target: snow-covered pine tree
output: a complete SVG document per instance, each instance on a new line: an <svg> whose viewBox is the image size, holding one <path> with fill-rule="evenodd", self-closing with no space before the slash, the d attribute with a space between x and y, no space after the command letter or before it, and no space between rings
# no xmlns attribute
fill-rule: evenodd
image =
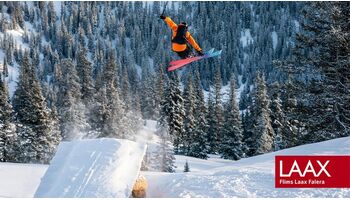
<svg viewBox="0 0 350 200"><path fill-rule="evenodd" d="M226 105L224 111L225 120L223 130L223 134L222 141L220 145L220 149L221 157L227 159L238 160L244 156L245 148L243 142L242 144L243 136L242 123L237 102L236 98L235 89L235 82L234 75L232 75L230 83L230 96L229 100Z"/></svg>
<svg viewBox="0 0 350 200"><path fill-rule="evenodd" d="M101 85L103 86L99 86L95 95L95 104L92 109L91 111L90 122L92 130L94 131L97 136L101 136L105 121L105 117L107 106L106 85Z"/></svg>
<svg viewBox="0 0 350 200"><path fill-rule="evenodd" d="M270 152L274 150L274 137L275 137L273 129L271 125L270 113L269 104L269 100L267 94L266 84L263 75L258 74L256 78L256 85L254 89L253 100L253 105L250 117L253 117L251 136L250 140L252 141L249 146L251 155L257 155L266 153Z"/></svg>
<svg viewBox="0 0 350 200"><path fill-rule="evenodd" d="M272 97L271 103L270 105L271 113L270 115L272 128L274 129L275 135L275 142L274 140L275 151L286 148L285 135L284 137L285 130L288 125L285 121L285 118L284 113L282 109L282 102L280 96L280 87L278 83L274 83L272 86L273 90L271 97Z"/></svg>
<svg viewBox="0 0 350 200"><path fill-rule="evenodd" d="M207 103L208 105L208 111L206 116L207 122L207 140L209 147L209 153L215 153L213 148L215 145L216 140L215 127L214 109L214 105L212 93L213 92L209 91Z"/></svg>
<svg viewBox="0 0 350 200"><path fill-rule="evenodd" d="M146 70L142 70L142 80L140 88L142 92L141 93L141 100L142 98L141 106L143 117L146 119L155 119L155 114L157 111L155 110L156 106L155 101L156 103L155 92L156 91L155 86L156 80L148 68L144 69Z"/></svg>
<svg viewBox="0 0 350 200"><path fill-rule="evenodd" d="M349 3L341 2L309 2L302 11L303 17L302 24L302 31L297 36L296 50L294 55L293 64L298 73L293 82L296 90L303 91L298 100L299 111L297 120L306 125L307 133L301 140L299 144L305 143L316 142L338 137L350 136L350 102L349 92L350 88L349 79L349 58L350 46L348 40L348 36L350 32L349 25ZM306 77L300 87L296 87L298 82L300 82L300 77Z"/></svg>
<svg viewBox="0 0 350 200"><path fill-rule="evenodd" d="M175 167L176 169L175 162L174 149L171 141L171 137L168 132L168 128L169 129L166 125L161 125L163 126L158 126L157 131L157 135L161 138L161 142L158 148L156 157L156 162L159 163L159 170L163 172L175 172Z"/></svg>
<svg viewBox="0 0 350 200"><path fill-rule="evenodd" d="M76 68L71 59L63 59L60 65L62 72L62 78L59 84L60 84L57 105L60 122L60 128L63 140L71 140L80 139L84 138L87 134L90 128L90 126L87 121L86 114L86 108L81 99L82 95L80 91L81 87L79 83L79 78L77 74Z"/></svg>
<svg viewBox="0 0 350 200"><path fill-rule="evenodd" d="M108 60L107 61L103 72L104 76L103 75L104 81L104 85L106 89L106 103L105 107L104 120L101 137L105 137L124 138L127 130L125 130L125 123L128 123L125 118L125 112L122 100L120 98L119 88L117 86L117 71L116 60L113 51L110 51Z"/></svg>
<svg viewBox="0 0 350 200"><path fill-rule="evenodd" d="M121 90L120 96L121 96L124 102L125 108L123 108L127 111L129 111L131 103L131 93L130 95L131 90L129 80L128 70L126 66L124 66L123 68L122 66L121 78L120 76L121 86L120 85Z"/></svg>
<svg viewBox="0 0 350 200"><path fill-rule="evenodd" d="M155 157L158 163L159 159L162 162L159 162L160 166L158 167L160 171L169 172L175 172L175 168L174 145L172 145L172 141L174 141L174 135L170 135L169 132L175 130L172 130L168 125L169 120L170 122L169 116L170 118L169 112L170 108L169 105L171 105L167 96L167 95L170 90L167 89L164 93L160 93L157 95L162 95L159 100L160 100L159 104L159 118L157 124L157 129L156 133L161 139L161 143L157 152L158 152L156 156ZM158 87L165 87L165 80L162 78L160 78L162 84L158 83ZM163 73L162 69L159 69L158 73ZM159 74L157 78L164 75Z"/></svg>
<svg viewBox="0 0 350 200"><path fill-rule="evenodd" d="M245 153L246 156L248 157L253 155L252 152L251 147L253 146L252 143L252 119L250 116L250 107L249 109L247 108L242 114L242 118L243 136L243 143L246 148Z"/></svg>
<svg viewBox="0 0 350 200"><path fill-rule="evenodd" d="M176 72L175 72L171 74L171 75L169 84L167 88L166 95L166 102L164 106L165 109L163 113L167 115L167 122L170 136L172 137L174 141L173 142L175 150L175 153L183 153L180 151L183 143L182 138L183 140L184 130L184 119L185 113L183 105L183 99L181 91L179 87L179 81Z"/></svg>
<svg viewBox="0 0 350 200"><path fill-rule="evenodd" d="M193 144L194 140L193 135L194 137L194 131L196 128L196 121L194 117L195 103L195 97L192 78L191 74L189 74L185 87L183 95L184 97L184 107L185 111L184 126L184 134L182 139L180 140L183 142L181 151L186 155L188 155L190 147Z"/></svg>
<svg viewBox="0 0 350 200"><path fill-rule="evenodd" d="M77 74L79 78L81 98L84 104L88 107L92 104L93 96L95 93L92 76L92 65L90 61L88 60L86 55L87 51L83 46L80 46L78 52L79 50L78 57L76 67Z"/></svg>
<svg viewBox="0 0 350 200"><path fill-rule="evenodd" d="M209 149L210 148L208 144L207 137L208 126L206 117L207 115L207 109L205 103L203 91L201 86L199 74L198 70L196 70L194 80L195 103L194 116L195 121L196 119L196 125L193 131L192 141L190 146L189 149L188 155L191 156L204 159L207 159L208 155Z"/></svg>
<svg viewBox="0 0 350 200"><path fill-rule="evenodd" d="M168 95L169 79L165 75L163 80L162 78L163 84L158 86L159 87L163 87L162 93L160 93L158 94L162 96L159 96L160 103L159 101L159 117L157 120L157 126L163 126L167 128L165 129L169 131L168 122L168 115L169 111L167 93ZM161 73L161 70L159 70L158 73Z"/></svg>
<svg viewBox="0 0 350 200"><path fill-rule="evenodd" d="M56 145L48 149L48 153L52 155L54 155L57 149L57 145L61 142L62 138L59 125L60 125L59 116L57 110L58 109L54 106L52 106L50 114L51 122L51 127L52 127L50 136L48 136L51 143Z"/></svg>
<svg viewBox="0 0 350 200"><path fill-rule="evenodd" d="M301 143L302 136L305 131L305 126L303 122L298 119L299 109L297 97L299 92L295 90L295 85L290 81L286 81L288 82L283 85L283 87L282 91L286 91L282 94L283 99L282 103L282 110L284 111L285 119L283 129L283 136L284 136L283 140L286 147L287 148L293 147Z"/></svg>
<svg viewBox="0 0 350 200"><path fill-rule="evenodd" d="M209 134L214 134L214 141L210 141L211 143L211 152L213 153L217 153L219 152L219 148L222 138L222 129L224 120L222 104L221 93L221 88L222 84L220 68L218 66L216 69L214 80L214 94L213 109L213 113L212 118L213 116L213 121L211 129L212 133Z"/></svg>
<svg viewBox="0 0 350 200"><path fill-rule="evenodd" d="M162 103L164 96L165 89L164 89L166 85L165 84L165 76L164 72L163 65L160 64L158 67L157 74L156 76L157 80L155 84L155 98L154 96L155 102L155 115L156 119L159 119L162 111L161 112L162 107Z"/></svg>
<svg viewBox="0 0 350 200"><path fill-rule="evenodd" d="M0 162L16 161L15 160L16 155L15 152L15 142L17 138L15 127L13 119L13 111L12 106L9 99L9 96L6 83L5 82L5 77L4 79L1 73L0 74Z"/></svg>
<svg viewBox="0 0 350 200"><path fill-rule="evenodd" d="M18 123L20 123L17 130L20 141L19 150L22 154L18 160L20 162L49 163L52 157L56 147L58 144L60 136L58 131L52 126L52 120L49 109L47 108L44 97L42 96L41 89L39 82L37 79L34 71L35 67L31 65L28 52L25 52L21 65L21 68L18 85L13 98L13 103Z"/></svg>

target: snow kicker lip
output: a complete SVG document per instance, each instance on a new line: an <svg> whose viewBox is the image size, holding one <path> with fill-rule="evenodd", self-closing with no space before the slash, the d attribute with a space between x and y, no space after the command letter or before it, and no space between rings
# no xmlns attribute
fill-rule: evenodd
<svg viewBox="0 0 350 200"><path fill-rule="evenodd" d="M61 198L65 197L72 198L111 198L120 197L127 198L131 193L132 187L138 176L143 158L146 151L146 144L133 142L133 141L123 139L102 138L98 139L87 139L68 142L62 142L59 147L34 196L36 198L44 197L49 198Z"/></svg>

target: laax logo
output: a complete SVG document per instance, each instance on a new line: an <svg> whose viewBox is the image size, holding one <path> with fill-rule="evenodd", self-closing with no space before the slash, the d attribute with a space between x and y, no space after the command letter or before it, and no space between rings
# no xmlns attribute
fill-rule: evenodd
<svg viewBox="0 0 350 200"><path fill-rule="evenodd" d="M275 187L280 188L350 188L350 156L275 156Z"/></svg>
<svg viewBox="0 0 350 200"><path fill-rule="evenodd" d="M311 160L308 161L306 166L304 170L301 170L297 161L295 159L292 166L290 169L288 174L283 174L283 162L281 159L280 164L280 177L291 177L292 173L298 173L300 177L305 177L306 173L312 173L314 177L318 177L322 174L320 173L325 173L328 177L332 177L331 176L327 170L326 168L330 161L331 160L327 160L323 165L318 159L316 162L320 168L320 169L316 174L316 171Z"/></svg>

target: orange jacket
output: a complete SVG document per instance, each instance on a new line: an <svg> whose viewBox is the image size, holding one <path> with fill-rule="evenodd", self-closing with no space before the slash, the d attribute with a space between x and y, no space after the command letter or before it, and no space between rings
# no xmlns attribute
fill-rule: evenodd
<svg viewBox="0 0 350 200"><path fill-rule="evenodd" d="M178 27L176 23L174 23L170 17L166 17L164 20L172 30L172 38L174 38L176 36L177 32L177 27ZM201 51L201 49L194 39L191 35L190 32L187 31L186 34L186 38L187 40L193 47L195 49L198 51ZM172 50L176 52L180 52L186 50L187 46L186 44L182 44L172 43Z"/></svg>

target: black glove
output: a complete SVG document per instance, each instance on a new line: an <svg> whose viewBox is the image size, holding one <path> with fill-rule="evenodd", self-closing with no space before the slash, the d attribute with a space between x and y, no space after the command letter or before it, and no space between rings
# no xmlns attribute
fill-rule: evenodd
<svg viewBox="0 0 350 200"><path fill-rule="evenodd" d="M197 54L200 56L204 56L204 54L202 50L198 51L197 50Z"/></svg>
<svg viewBox="0 0 350 200"><path fill-rule="evenodd" d="M164 15L160 15L160 19L164 19L163 20L167 17Z"/></svg>

